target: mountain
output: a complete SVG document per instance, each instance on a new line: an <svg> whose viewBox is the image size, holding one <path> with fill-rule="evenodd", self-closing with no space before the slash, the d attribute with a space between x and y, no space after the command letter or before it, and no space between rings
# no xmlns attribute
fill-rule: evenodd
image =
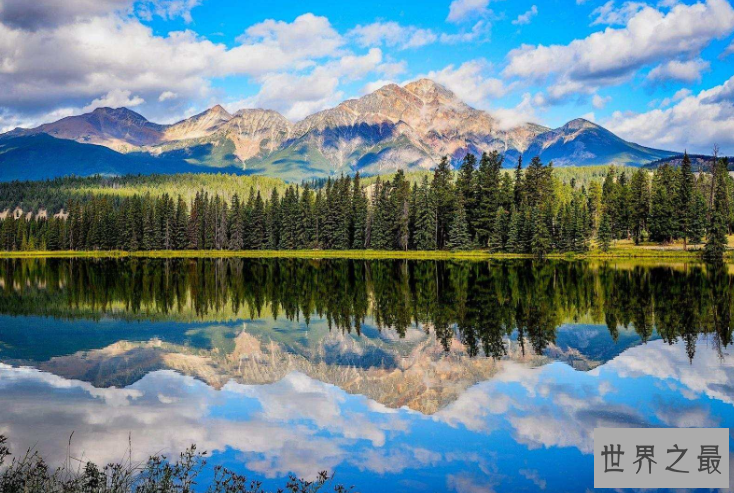
<svg viewBox="0 0 734 493"><path fill-rule="evenodd" d="M212 172L211 168L197 166L180 159L158 159L146 153L132 153L122 154L104 146L93 144L82 144L75 141L57 138L41 133L35 135L0 137L0 181L23 180L38 180L73 175L80 176L101 175L116 176L128 174L163 174ZM228 168L227 172L238 172L238 169Z"/></svg>
<svg viewBox="0 0 734 493"><path fill-rule="evenodd" d="M87 114L66 117L56 122L45 124L33 129L16 131L16 136L24 136L46 134L61 139L66 139L85 144L96 144L120 151L132 150L137 147L154 144L161 141L163 130L167 127L150 122L141 115L126 108L99 108Z"/></svg>
<svg viewBox="0 0 734 493"><path fill-rule="evenodd" d="M161 160L160 173L166 173L176 163L217 171L236 169L240 173L271 175L294 181L345 173L377 174L402 169L430 169L445 155L457 163L468 153L478 154L495 150L505 154L510 167L521 153L529 157L538 155L546 162L552 160L558 166L603 164L640 165L670 156L675 153L646 148L623 140L602 127L582 119L574 120L555 130L529 123L507 130L490 113L470 107L448 89L428 79L422 79L402 86L390 84L362 97L345 101L335 107L318 112L298 122L291 122L275 111L263 109L243 109L232 114L219 105L172 125L159 125L128 109L99 108L90 113L70 117L32 129L18 129L0 136L0 145L9 138L32 137L45 134L81 144L103 146L125 155ZM101 172L99 149L91 149L87 159L83 148L73 148L82 175ZM66 156L45 154L42 169L60 169L55 174L69 174L61 168ZM12 167L13 154L0 154L0 170ZM156 168L144 159L142 173ZM0 173L0 179L10 179ZM134 160L128 163L135 169Z"/></svg>
<svg viewBox="0 0 734 493"><path fill-rule="evenodd" d="M615 164L636 166L671 156L675 153L645 147L623 140L605 128L586 120L580 118L571 121L561 127L543 133L535 137L524 152L526 156L533 157L537 155L545 162L553 161L555 166L575 166Z"/></svg>

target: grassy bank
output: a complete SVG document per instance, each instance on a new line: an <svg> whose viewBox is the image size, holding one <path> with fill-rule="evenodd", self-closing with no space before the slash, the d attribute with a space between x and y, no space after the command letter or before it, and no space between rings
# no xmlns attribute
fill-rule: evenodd
<svg viewBox="0 0 734 493"><path fill-rule="evenodd" d="M499 259L528 259L534 257L526 254L494 253L484 250L458 251L396 251L374 250L259 250L239 251L217 250L186 250L178 251L156 250L154 251L20 251L0 252L0 258L291 258L314 259L404 259L427 260L476 260ZM548 254L545 258L554 259L671 259L700 260L701 256L700 248L685 251L682 246L636 245L621 242L605 252L595 248L583 254ZM731 252L726 259L731 262Z"/></svg>

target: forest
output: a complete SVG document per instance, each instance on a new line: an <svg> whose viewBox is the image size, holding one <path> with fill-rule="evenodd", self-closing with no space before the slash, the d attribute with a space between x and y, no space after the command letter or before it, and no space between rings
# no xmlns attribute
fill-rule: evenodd
<svg viewBox="0 0 734 493"><path fill-rule="evenodd" d="M502 171L503 157L497 152L483 154L479 159L468 153L455 173L446 157L431 173L411 182L401 170L390 177L369 178L343 176L317 183L280 186L275 182L251 183L248 190L244 181L256 177L241 177L241 185L213 193L204 188L195 192L153 194L128 185L126 194L114 196L89 190L84 194L68 198L62 215L5 215L0 230L0 247L4 250L270 250L315 249L354 250L468 250L475 249L542 256L552 252L587 252L592 244L605 251L617 239L666 244L681 240L685 247L705 243L704 255L719 259L726 251L727 237L734 225L734 180L729 176L726 159L720 159L710 172L694 171L687 155L678 168L665 163L653 171L610 168L602 179L581 183L560 179L552 164L533 158L525 169L521 159L513 172Z"/></svg>

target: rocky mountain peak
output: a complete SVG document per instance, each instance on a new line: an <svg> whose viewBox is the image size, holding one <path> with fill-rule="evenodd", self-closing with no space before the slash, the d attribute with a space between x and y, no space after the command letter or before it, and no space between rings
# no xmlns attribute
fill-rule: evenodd
<svg viewBox="0 0 734 493"><path fill-rule="evenodd" d="M441 104L459 102L458 98L452 91L430 79L424 78L404 85L404 89L419 98L425 103L432 102Z"/></svg>

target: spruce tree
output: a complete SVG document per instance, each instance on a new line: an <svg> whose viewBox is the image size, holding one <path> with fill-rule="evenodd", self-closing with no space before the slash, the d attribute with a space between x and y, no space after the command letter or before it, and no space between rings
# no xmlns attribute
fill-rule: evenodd
<svg viewBox="0 0 734 493"><path fill-rule="evenodd" d="M692 236L691 229L693 221L693 199L695 179L692 171L691 162L685 151L679 173L679 181L677 189L677 198L675 205L677 209L679 234L683 239L684 243L684 250L687 250L688 240Z"/></svg>
<svg viewBox="0 0 734 493"><path fill-rule="evenodd" d="M364 249L366 246L366 235L368 212L368 200L362 187L359 173L357 173L352 183L352 223L353 221L352 233L351 248L356 249Z"/></svg>
<svg viewBox="0 0 734 493"><path fill-rule="evenodd" d="M434 171L434 177L431 185L436 207L436 228L437 248L442 249L447 246L450 225L452 224L455 205L455 197L452 171L448 158L444 156Z"/></svg>
<svg viewBox="0 0 734 493"><path fill-rule="evenodd" d="M467 219L463 196L459 193L456 203L455 211L455 215L450 228L449 235L448 247L453 250L467 250L471 249L471 238L469 232Z"/></svg>
<svg viewBox="0 0 734 493"><path fill-rule="evenodd" d="M717 162L713 170L712 183L714 195L712 208L710 212L710 224L707 233L707 241L704 252L705 258L710 261L721 261L726 250L727 242L729 207L728 187L727 185L728 175L726 159L722 159Z"/></svg>
<svg viewBox="0 0 734 493"><path fill-rule="evenodd" d="M611 220L609 214L603 211L601 218L599 227L597 235L598 242L600 247L603 252L608 252L611 244L612 238L612 233Z"/></svg>
<svg viewBox="0 0 734 493"><path fill-rule="evenodd" d="M532 229L531 250L533 254L538 257L544 257L551 249L551 237L547 225L547 220L541 207L537 206L532 209Z"/></svg>
<svg viewBox="0 0 734 493"><path fill-rule="evenodd" d="M477 195L475 174L476 166L476 158L472 153L467 153L464 158L457 174L456 187L459 192L463 195L465 203L465 207L470 234L474 235L475 222L476 202Z"/></svg>
<svg viewBox="0 0 734 493"><path fill-rule="evenodd" d="M435 202L433 199L433 191L429 185L427 177L423 177L422 183L417 192L416 207L415 243L417 250L436 250L436 214Z"/></svg>
<svg viewBox="0 0 734 493"><path fill-rule="evenodd" d="M491 252L500 252L505 250L507 239L507 231L509 223L508 220L509 213L504 208L500 206L495 213L494 222L488 245Z"/></svg>

